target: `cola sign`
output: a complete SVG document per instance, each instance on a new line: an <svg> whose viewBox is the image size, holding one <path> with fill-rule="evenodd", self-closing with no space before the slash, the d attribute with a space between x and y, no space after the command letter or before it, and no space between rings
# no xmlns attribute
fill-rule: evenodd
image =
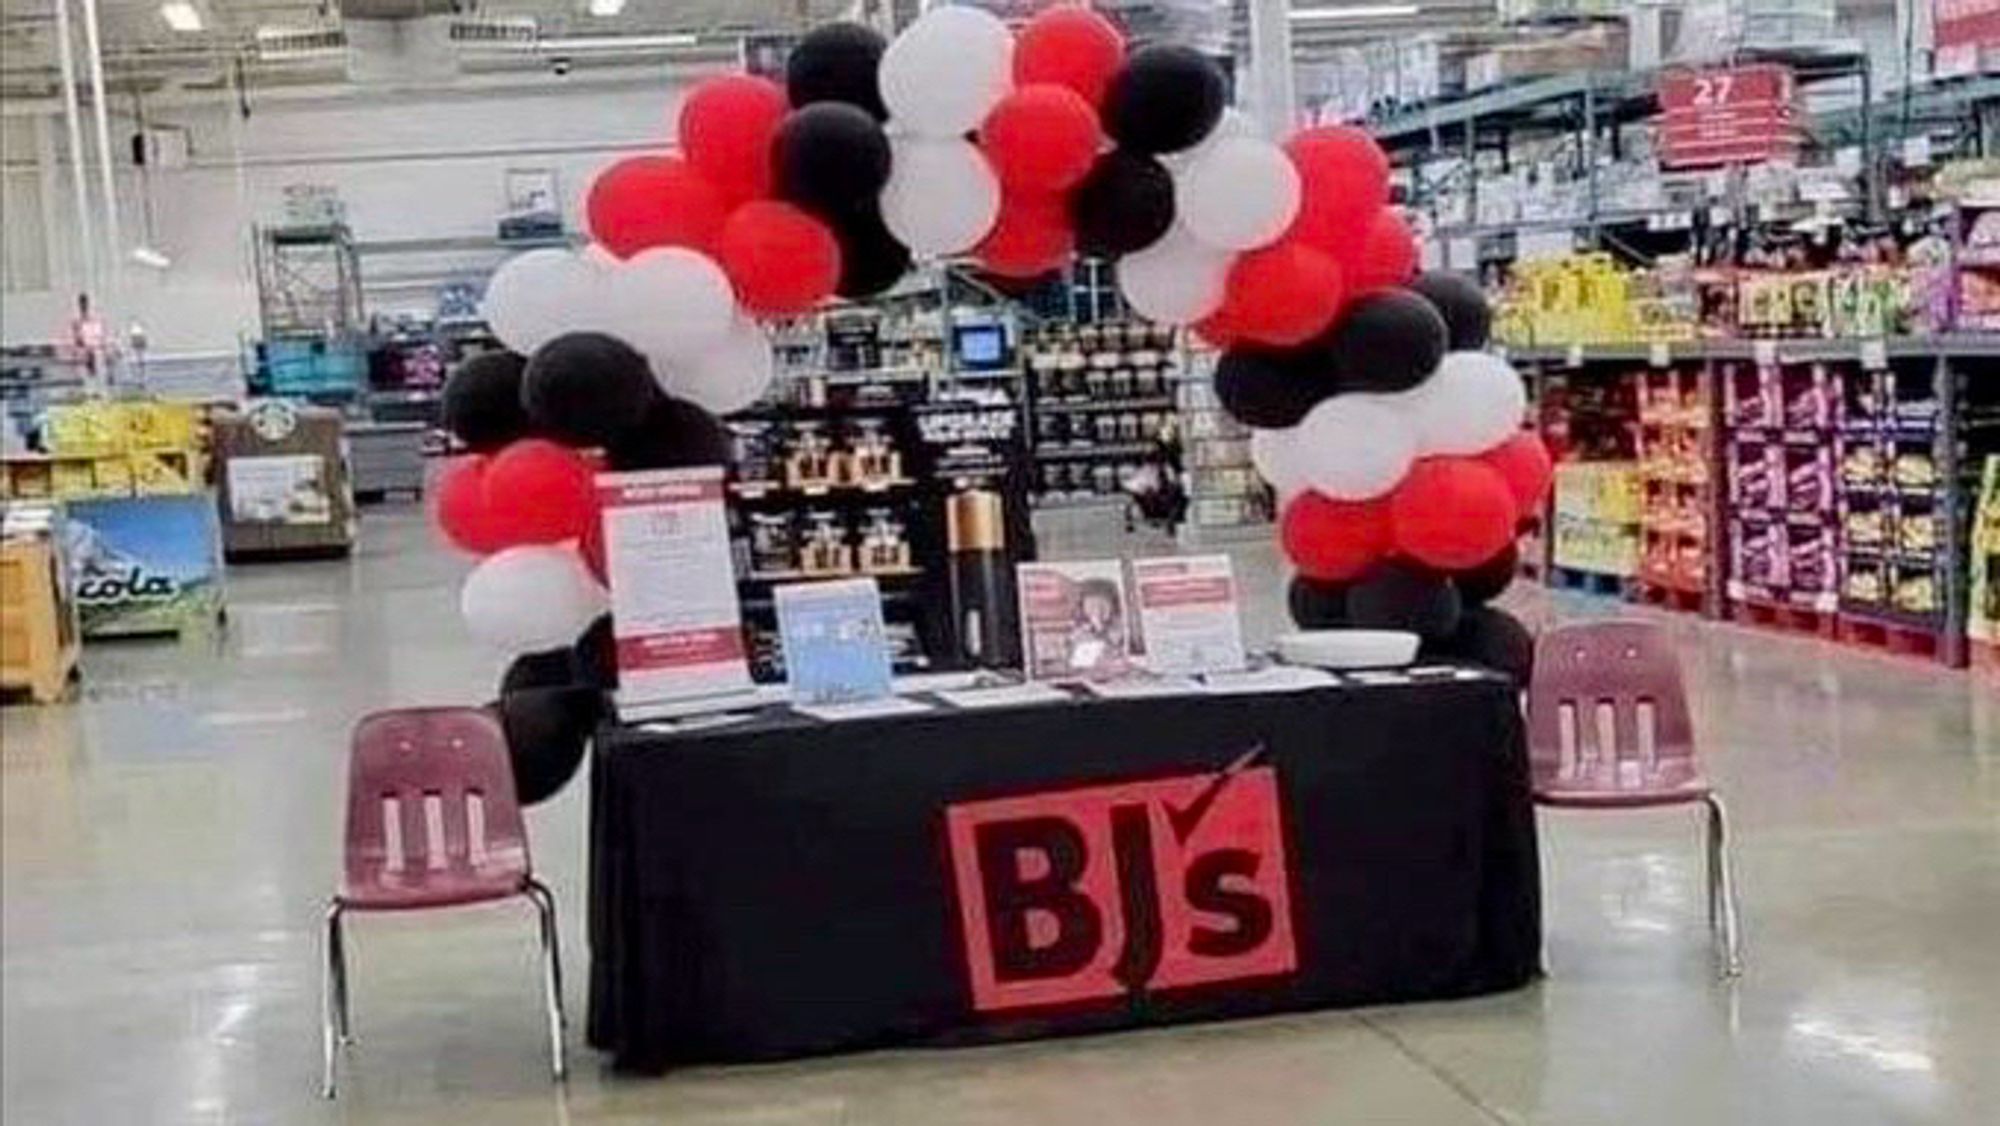
<svg viewBox="0 0 2000 1126"><path fill-rule="evenodd" d="M1088 1004L1155 991L1171 991L1288 974L1297 968L1277 775L1256 747L1218 771L957 803L946 811L947 836L970 992L975 1010L988 1013L1056 1005Z"/></svg>

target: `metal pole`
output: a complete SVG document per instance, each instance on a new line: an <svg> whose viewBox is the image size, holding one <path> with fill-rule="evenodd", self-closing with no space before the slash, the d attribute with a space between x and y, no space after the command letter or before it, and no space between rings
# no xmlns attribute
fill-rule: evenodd
<svg viewBox="0 0 2000 1126"><path fill-rule="evenodd" d="M124 249L119 222L114 166L112 162L108 123L108 114L98 17L97 0L82 0L86 41L88 51L100 179L104 206L104 225L107 255L107 298L117 298L121 272L121 261Z"/></svg>
<svg viewBox="0 0 2000 1126"><path fill-rule="evenodd" d="M1265 136L1276 139L1286 136L1292 130L1295 107L1295 97L1289 0L1248 0L1250 52L1250 107Z"/></svg>
<svg viewBox="0 0 2000 1126"><path fill-rule="evenodd" d="M78 289L87 294L96 288L97 248L87 186L68 0L54 0L62 88L76 227L79 233Z"/></svg>

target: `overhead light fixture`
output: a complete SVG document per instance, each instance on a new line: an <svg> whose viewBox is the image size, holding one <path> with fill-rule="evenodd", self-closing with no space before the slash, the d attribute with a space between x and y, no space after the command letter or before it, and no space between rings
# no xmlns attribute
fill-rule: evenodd
<svg viewBox="0 0 2000 1126"><path fill-rule="evenodd" d="M1339 7L1321 7L1294 9L1289 12L1289 21L1296 23L1309 23L1389 19L1418 15L1420 10L1418 4L1374 4Z"/></svg>
<svg viewBox="0 0 2000 1126"><path fill-rule="evenodd" d="M171 259L164 253L148 245L134 246L130 253L131 260L135 263L152 269L164 271L171 267Z"/></svg>
<svg viewBox="0 0 2000 1126"><path fill-rule="evenodd" d="M588 0L587 9L589 16L603 18L613 17L621 13L625 6L626 0Z"/></svg>
<svg viewBox="0 0 2000 1126"><path fill-rule="evenodd" d="M617 51L691 47L699 44L701 38L693 33L662 34L622 36L613 35L595 36L566 36L541 39L526 46L545 52L578 51Z"/></svg>
<svg viewBox="0 0 2000 1126"><path fill-rule="evenodd" d="M191 0L163 0L159 9L160 15L170 28L176 32L189 33L200 31L203 27L203 19L201 13Z"/></svg>

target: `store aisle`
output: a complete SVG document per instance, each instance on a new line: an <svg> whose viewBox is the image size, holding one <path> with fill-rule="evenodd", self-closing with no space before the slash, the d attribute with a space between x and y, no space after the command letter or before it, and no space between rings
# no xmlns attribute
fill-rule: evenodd
<svg viewBox="0 0 2000 1126"><path fill-rule="evenodd" d="M1733 990L1712 982L1701 916L1698 832L1692 812L1545 817L1552 979L1520 993L1451 1004L1307 1015L977 1050L901 1052L630 1079L606 1074L575 1032L576 1073L560 1100L545 1080L531 928L525 906L423 920L362 918L352 929L357 1044L339 1104L317 1101L316 921L336 864L346 729L368 708L485 699L504 662L465 638L453 604L458 563L433 546L418 510L372 511L355 560L231 570L229 633L208 645L93 645L80 705L7 709L0 721L0 880L4 880L4 1105L7 1122L664 1122L806 1124L1357 1122L1464 1123L1981 1122L2000 1114L2000 805L2000 684L1800 640L1676 620L1704 737L1737 819L1750 970ZM538 865L563 902L573 1015L583 1016L583 782L532 814ZM1266 545L1238 549L1253 639L1282 622L1282 567ZM1531 623L1609 612L1606 604L1519 591L1509 598ZM1063 555L1147 549L1070 529L1044 539Z"/></svg>

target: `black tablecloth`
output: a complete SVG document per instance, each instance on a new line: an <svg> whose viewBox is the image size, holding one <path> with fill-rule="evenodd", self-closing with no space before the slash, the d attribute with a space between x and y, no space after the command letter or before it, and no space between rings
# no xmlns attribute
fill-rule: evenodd
<svg viewBox="0 0 2000 1126"><path fill-rule="evenodd" d="M976 1042L1310 1008L1463 996L1521 986L1536 973L1540 931L1537 850L1516 692L1498 677L1461 673L1398 684L1356 683L1292 693L1098 700L821 723L783 712L741 724L671 734L612 724L598 734L592 781L590 1041L624 1067L651 1070L676 1062L768 1059L894 1044Z"/></svg>

